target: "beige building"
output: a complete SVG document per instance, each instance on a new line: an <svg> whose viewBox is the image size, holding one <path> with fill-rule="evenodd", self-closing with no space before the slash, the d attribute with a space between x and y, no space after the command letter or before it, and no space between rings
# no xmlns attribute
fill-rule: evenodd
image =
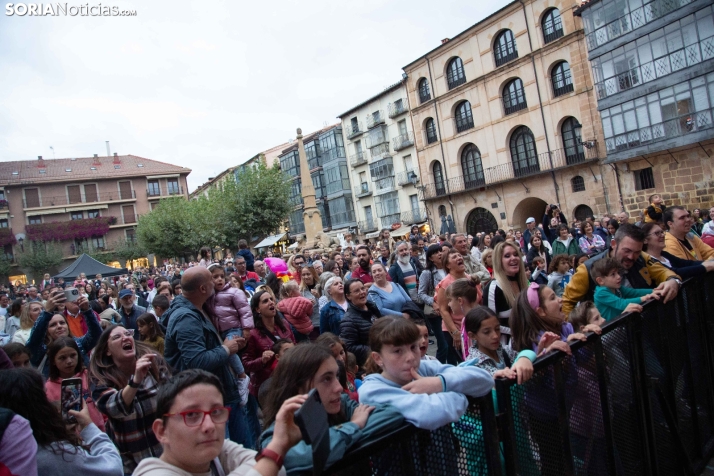
<svg viewBox="0 0 714 476"><path fill-rule="evenodd" d="M398 230L402 227L425 224L427 220L426 210L418 195L419 177L419 166L417 161L413 129L404 81L400 81L362 103L339 115L342 125L350 178L354 191L355 211L360 238L372 238L383 228Z"/></svg>
<svg viewBox="0 0 714 476"><path fill-rule="evenodd" d="M149 212L163 197L188 196L186 179L190 169L131 155L115 155L111 157L98 157L58 159L0 162L0 241L7 257L13 257L33 240L60 241L65 258L73 259L85 251L92 250L96 252L110 250L115 243L134 239L138 217Z"/></svg>
<svg viewBox="0 0 714 476"><path fill-rule="evenodd" d="M457 230L472 233L499 228L524 228L526 219L532 215L540 223L547 204L559 203L569 219L618 210L612 184L615 176L599 165L598 158L604 158L603 135L587 59L587 50L581 20L572 14L579 1L526 0L513 2L404 67L418 158L424 200L434 217L452 215Z"/></svg>

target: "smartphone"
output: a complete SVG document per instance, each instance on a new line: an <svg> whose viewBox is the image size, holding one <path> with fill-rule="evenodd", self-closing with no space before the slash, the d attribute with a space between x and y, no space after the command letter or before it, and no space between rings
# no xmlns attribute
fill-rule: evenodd
<svg viewBox="0 0 714 476"><path fill-rule="evenodd" d="M80 411L82 407L82 378L70 378L68 379L63 379L61 383L61 412L62 416L65 421L74 422L77 420L67 412L70 410Z"/></svg>
<svg viewBox="0 0 714 476"><path fill-rule="evenodd" d="M324 407L321 402L317 389L312 389L309 393L306 401L295 413L295 421L300 429L305 442L312 446L313 458L313 466L314 474L320 474L324 468L330 452L329 429L328 416Z"/></svg>
<svg viewBox="0 0 714 476"><path fill-rule="evenodd" d="M79 292L77 288L72 287L65 290L64 289L64 294L67 301L71 302L75 302L80 296Z"/></svg>

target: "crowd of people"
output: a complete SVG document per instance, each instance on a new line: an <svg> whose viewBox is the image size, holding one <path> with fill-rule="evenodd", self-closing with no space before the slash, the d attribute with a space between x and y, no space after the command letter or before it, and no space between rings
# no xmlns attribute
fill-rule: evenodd
<svg viewBox="0 0 714 476"><path fill-rule="evenodd" d="M15 284L0 288L0 440L0 475L90 474L125 475L192 474L267 475L310 471L313 450L302 438L294 416L314 389L331 424L329 464L339 461L347 451L406 422L433 431L462 419L468 405L467 396L483 396L493 389L495 378L515 379L520 384L532 377L534 360L552 351L570 352L569 341L582 340L625 312L638 311L647 300L669 301L677 296L682 281L714 270L714 224L708 211L666 206L656 194L639 222L633 224L626 213L569 223L557 205L548 205L541 220L527 218L524 229L467 234L423 235L417 226L396 241L386 229L370 243L356 243L349 234L331 251L254 255L243 240L233 258L214 259L209 248L202 249L196 262L134 269L130 275L108 278L80 275L71 283L45 275L38 285ZM81 404L68 405L64 395L70 380L81 387ZM549 435L535 430L532 437L539 447ZM550 455L539 454L543 465Z"/></svg>

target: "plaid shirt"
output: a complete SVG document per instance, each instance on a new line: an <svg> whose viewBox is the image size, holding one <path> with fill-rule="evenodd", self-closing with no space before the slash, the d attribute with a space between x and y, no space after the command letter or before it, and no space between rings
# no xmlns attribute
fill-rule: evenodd
<svg viewBox="0 0 714 476"><path fill-rule="evenodd" d="M497 371L505 368L506 361L505 356L507 355L510 360L512 366L519 354L510 347L503 347L503 345L499 345L499 347L496 351L500 359L500 363L495 362L492 358L482 352L474 345L469 347L468 354L468 361L475 360L471 365L481 368L487 371L492 375Z"/></svg>
<svg viewBox="0 0 714 476"><path fill-rule="evenodd" d="M152 424L159 417L156 413L156 398L158 390L158 385L151 375L147 374L137 391L131 407L126 406L121 394L122 390L111 387L97 386L92 393L97 407L108 419L106 426L107 433L118 449L122 457L125 474L131 474L142 459L149 457L159 457L162 452L162 447L153 433Z"/></svg>

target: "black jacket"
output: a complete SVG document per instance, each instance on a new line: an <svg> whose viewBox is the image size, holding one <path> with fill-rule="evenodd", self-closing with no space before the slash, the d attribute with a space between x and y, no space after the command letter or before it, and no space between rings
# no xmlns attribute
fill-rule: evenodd
<svg viewBox="0 0 714 476"><path fill-rule="evenodd" d="M358 365L363 366L371 350L369 346L369 332L374 321L383 316L375 304L368 301L366 311L357 308L350 303L340 324L340 336L345 346L345 350L351 352L356 356Z"/></svg>

